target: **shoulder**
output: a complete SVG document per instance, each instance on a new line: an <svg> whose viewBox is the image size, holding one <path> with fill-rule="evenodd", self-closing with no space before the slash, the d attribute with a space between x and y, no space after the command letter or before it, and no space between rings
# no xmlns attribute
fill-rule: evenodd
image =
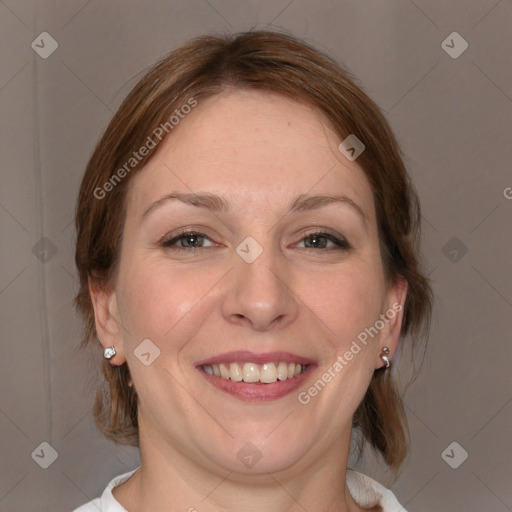
<svg viewBox="0 0 512 512"><path fill-rule="evenodd" d="M97 498L75 509L73 512L97 512L102 509L100 507L100 498Z"/></svg>
<svg viewBox="0 0 512 512"><path fill-rule="evenodd" d="M380 505L383 512L407 512L405 508L401 506L397 499L391 491L376 481L369 477L353 470L347 470L347 485L350 493L357 504L362 507L371 507Z"/></svg>
<svg viewBox="0 0 512 512"><path fill-rule="evenodd" d="M112 493L112 489L128 480L135 472L138 468L136 469L118 476L112 479L100 497L93 500L81 506L72 512L127 512L115 499Z"/></svg>

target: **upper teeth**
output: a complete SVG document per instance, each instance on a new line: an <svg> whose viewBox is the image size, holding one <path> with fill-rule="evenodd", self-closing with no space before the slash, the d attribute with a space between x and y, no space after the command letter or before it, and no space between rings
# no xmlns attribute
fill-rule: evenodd
<svg viewBox="0 0 512 512"><path fill-rule="evenodd" d="M203 368L206 373L225 379L229 379L233 381L243 381L249 383L261 382L264 383L272 383L278 380L282 381L299 375L305 371L306 366L294 363L280 362L277 365L272 362L260 365L252 362L241 363L231 362L233 363L207 364L203 365Z"/></svg>

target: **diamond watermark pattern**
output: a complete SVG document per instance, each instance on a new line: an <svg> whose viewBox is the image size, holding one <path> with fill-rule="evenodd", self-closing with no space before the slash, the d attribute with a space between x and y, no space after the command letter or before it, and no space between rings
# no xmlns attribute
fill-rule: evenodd
<svg viewBox="0 0 512 512"><path fill-rule="evenodd" d="M452 263L456 263L462 259L466 254L468 250L467 246L459 239L457 237L453 237L442 247L442 252Z"/></svg>
<svg viewBox="0 0 512 512"><path fill-rule="evenodd" d="M236 251L239 256L247 263L252 263L260 256L263 251L263 249L259 243L252 237L248 236L237 246Z"/></svg>
<svg viewBox="0 0 512 512"><path fill-rule="evenodd" d="M248 441L237 453L237 458L245 465L249 468L251 468L262 458L262 454L260 450L252 443Z"/></svg>
<svg viewBox="0 0 512 512"><path fill-rule="evenodd" d="M37 36L31 44L32 49L37 53L38 53L41 58L46 59L51 56L58 47L58 42L47 32L43 32Z"/></svg>
<svg viewBox="0 0 512 512"><path fill-rule="evenodd" d="M350 161L355 161L361 154L365 150L365 146L361 140L354 134L351 134L339 144L338 148L341 153Z"/></svg>
<svg viewBox="0 0 512 512"><path fill-rule="evenodd" d="M43 236L32 248L32 253L43 263L47 263L57 252L57 248L53 242L49 239Z"/></svg>
<svg viewBox="0 0 512 512"><path fill-rule="evenodd" d="M38 445L36 449L32 452L31 457L41 468L46 469L58 458L58 453L48 442L43 442Z"/></svg>
<svg viewBox="0 0 512 512"><path fill-rule="evenodd" d="M458 443L454 441L440 454L442 458L452 469L456 469L461 466L468 457L468 452Z"/></svg>
<svg viewBox="0 0 512 512"><path fill-rule="evenodd" d="M160 349L149 339L145 339L138 345L134 351L134 355L146 366L151 365L160 355Z"/></svg>
<svg viewBox="0 0 512 512"><path fill-rule="evenodd" d="M440 44L443 49L451 58L456 59L462 55L465 52L469 45L467 41L457 32L453 32Z"/></svg>

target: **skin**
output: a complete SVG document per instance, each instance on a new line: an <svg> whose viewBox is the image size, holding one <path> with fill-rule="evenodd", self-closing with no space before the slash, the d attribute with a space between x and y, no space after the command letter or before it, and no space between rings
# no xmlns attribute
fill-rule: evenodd
<svg viewBox="0 0 512 512"><path fill-rule="evenodd" d="M247 511L361 511L344 485L350 443L352 418L375 370L383 366L382 347L396 350L402 316L399 312L306 406L297 401L297 392L307 390L350 346L357 335L398 303L404 304L407 287L403 279L390 287L384 279L371 186L357 163L348 161L337 149L340 140L324 118L312 108L272 93L234 90L203 100L162 142L155 157L130 183L118 276L113 286L102 290L90 284L99 338L105 347L114 345L117 352L110 364L128 363L139 398L141 468L131 479L114 490L114 496L129 512L184 510L213 511L243 509ZM196 367L198 361L230 350L250 350L254 352L287 351L314 359L317 366L300 390L268 403L243 402L211 386ZM174 200L165 201L143 216L151 204L170 192L216 194L229 202L229 211L214 212ZM336 203L303 212L287 212L291 200L300 195L343 195L356 204ZM171 248L159 246L159 240L177 237L182 227L205 233L206 239L195 239L196 250L175 250L187 243L183 238ZM134 356L135 348L147 337L160 349L160 356L147 367ZM249 235L261 245L263 253L249 265L234 250ZM248 441L258 448L262 458L249 469L236 456ZM351 248L341 248L324 238L316 239L321 247L311 247L310 232L326 232L347 240Z"/></svg>

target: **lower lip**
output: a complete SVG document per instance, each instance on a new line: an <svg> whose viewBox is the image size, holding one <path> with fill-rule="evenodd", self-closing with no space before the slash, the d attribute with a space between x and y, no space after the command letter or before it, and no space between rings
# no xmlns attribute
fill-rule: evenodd
<svg viewBox="0 0 512 512"><path fill-rule="evenodd" d="M198 369L207 381L217 388L240 400L250 402L267 402L276 400L282 398L298 389L310 375L313 369L314 365L308 365L305 371L299 376L269 384L259 383L245 383L242 381L238 382L211 375L207 373L200 367Z"/></svg>

